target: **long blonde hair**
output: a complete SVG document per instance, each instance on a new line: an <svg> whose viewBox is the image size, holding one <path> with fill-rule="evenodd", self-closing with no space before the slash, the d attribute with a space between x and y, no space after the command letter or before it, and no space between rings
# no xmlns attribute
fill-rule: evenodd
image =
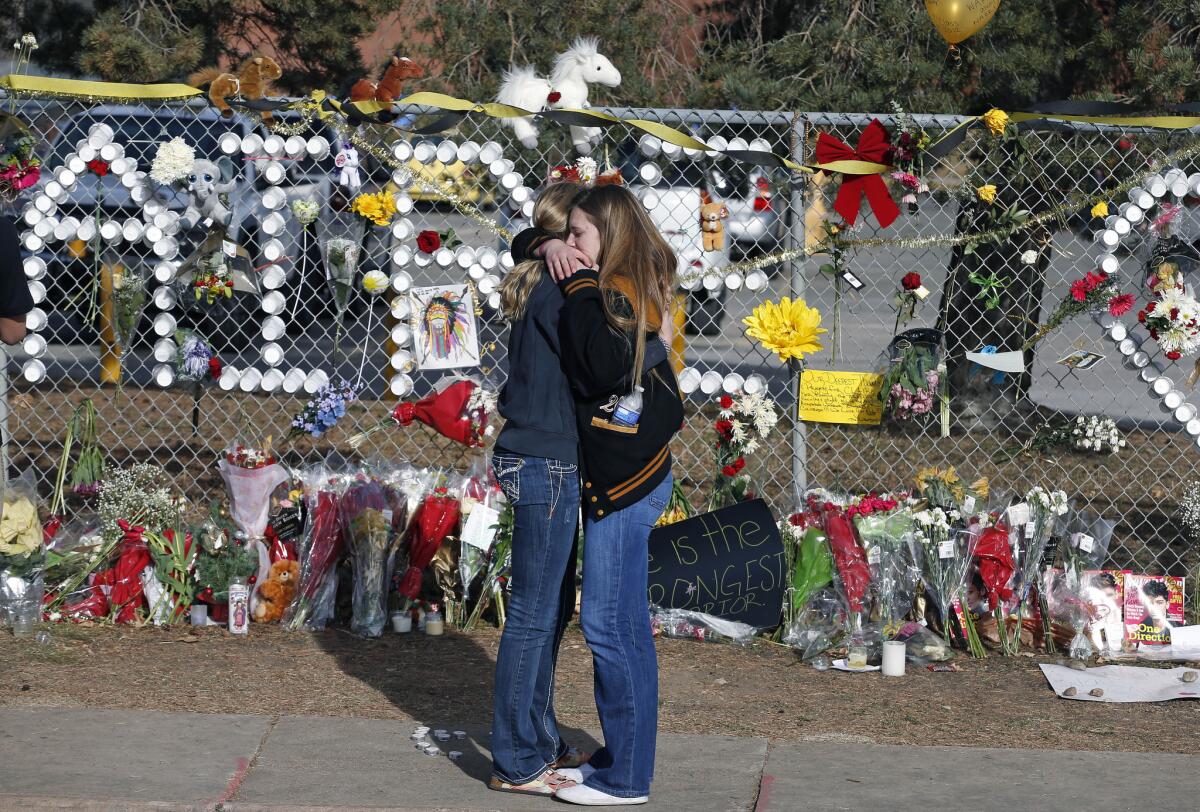
<svg viewBox="0 0 1200 812"><path fill-rule="evenodd" d="M604 184L579 193L572 206L584 212L598 229L601 247L597 259L600 269L600 288L605 292L604 301L605 314L610 324L621 332L635 332L633 380L637 380L644 361L646 333L659 330L663 318L671 318L670 298L676 286L677 259L672 249L661 235L639 200L624 187ZM614 294L620 292L632 305L632 316L614 310Z"/></svg>
<svg viewBox="0 0 1200 812"><path fill-rule="evenodd" d="M581 186L570 182L558 182L542 191L535 205L532 219L533 225L559 239L565 239L568 231L568 221L572 202L579 193ZM509 322L518 320L523 316L529 298L544 272L545 264L540 260L527 260L514 268L504 279L498 288L501 299L501 313Z"/></svg>

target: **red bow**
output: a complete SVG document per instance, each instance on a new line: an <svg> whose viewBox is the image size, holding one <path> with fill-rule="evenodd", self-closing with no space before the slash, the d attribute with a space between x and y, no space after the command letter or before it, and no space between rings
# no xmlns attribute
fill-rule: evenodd
<svg viewBox="0 0 1200 812"><path fill-rule="evenodd" d="M430 426L444 436L468 446L482 446L481 439L473 428L471 416L465 413L467 405L477 385L471 380L461 380L453 383L440 392L436 392L415 403L403 402L396 406L391 416L400 425L407 426L415 419ZM481 422L486 420L486 415L479 414L478 418Z"/></svg>
<svg viewBox="0 0 1200 812"><path fill-rule="evenodd" d="M879 174L843 174L843 180L835 202L835 210L851 225L855 224L864 192L881 228L889 226L899 216L899 209ZM816 157L819 164L853 160L876 163L887 163L890 149L887 131L878 119L874 119L862 133L859 139L857 149L852 149L842 141L823 132L819 134L816 149Z"/></svg>

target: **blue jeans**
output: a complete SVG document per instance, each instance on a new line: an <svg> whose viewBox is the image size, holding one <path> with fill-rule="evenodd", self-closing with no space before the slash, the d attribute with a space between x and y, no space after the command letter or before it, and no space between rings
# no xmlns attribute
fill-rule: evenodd
<svg viewBox="0 0 1200 812"><path fill-rule="evenodd" d="M580 492L577 466L552 459L520 456L499 452L493 455L494 472L514 511L511 576L511 596L496 663L494 707L491 744L494 775L505 781L520 785L536 777L568 750L559 734L553 704L554 675L560 640L575 608L575 565Z"/></svg>
<svg viewBox="0 0 1200 812"><path fill-rule="evenodd" d="M598 520L587 518L585 532L581 626L594 660L594 692L605 743L589 760L596 770L584 784L617 797L648 796L653 774L657 728L658 670L648 605L648 536L669 500L673 479L669 475L651 493L638 502Z"/></svg>

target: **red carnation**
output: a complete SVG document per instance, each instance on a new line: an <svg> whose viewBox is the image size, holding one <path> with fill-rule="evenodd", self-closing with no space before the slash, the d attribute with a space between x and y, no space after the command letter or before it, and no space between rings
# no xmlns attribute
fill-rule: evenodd
<svg viewBox="0 0 1200 812"><path fill-rule="evenodd" d="M561 99L561 93L557 91L551 91L547 97L547 104L554 104L558 103Z"/></svg>
<svg viewBox="0 0 1200 812"><path fill-rule="evenodd" d="M223 365L220 359L214 356L208 360L209 375L213 380L218 379L222 373Z"/></svg>
<svg viewBox="0 0 1200 812"><path fill-rule="evenodd" d="M772 210L772 204L769 198L758 196L753 201L752 206L754 212L759 213Z"/></svg>
<svg viewBox="0 0 1200 812"><path fill-rule="evenodd" d="M723 436L728 437L732 432L733 425L731 421L723 419L717 421L715 424L715 429Z"/></svg>
<svg viewBox="0 0 1200 812"><path fill-rule="evenodd" d="M438 250L441 246L441 237L436 231L430 230L423 230L417 236L416 240L419 250L426 253L432 253Z"/></svg>
<svg viewBox="0 0 1200 812"><path fill-rule="evenodd" d="M89 170L90 170L99 177L103 177L109 173L109 164L103 160L97 159L93 159L86 164Z"/></svg>
<svg viewBox="0 0 1200 812"><path fill-rule="evenodd" d="M727 465L722 468L722 473L727 477L731 478L737 475L737 471L732 465Z"/></svg>
<svg viewBox="0 0 1200 812"><path fill-rule="evenodd" d="M915 290L921 286L921 278L919 274L914 272L909 272L903 276L901 281L902 287L906 290L911 291Z"/></svg>
<svg viewBox="0 0 1200 812"><path fill-rule="evenodd" d="M1086 275L1085 278L1089 291L1104 283L1107 279L1107 274L1103 272L1098 273L1089 271Z"/></svg>
<svg viewBox="0 0 1200 812"><path fill-rule="evenodd" d="M1085 279L1077 279L1070 284L1070 294L1075 301L1081 302L1085 301L1087 295L1090 290Z"/></svg>
<svg viewBox="0 0 1200 812"><path fill-rule="evenodd" d="M806 523L805 516L801 513L794 513L789 518L789 524L796 527L803 527Z"/></svg>
<svg viewBox="0 0 1200 812"><path fill-rule="evenodd" d="M1108 306L1109 313L1115 317L1120 317L1132 310L1135 300L1132 294L1125 293L1115 296L1109 301ZM1142 315L1140 320L1144 319L1144 315Z"/></svg>
<svg viewBox="0 0 1200 812"><path fill-rule="evenodd" d="M733 400L730 396L726 395L719 399L720 406L724 409L728 409L732 408L733 404Z"/></svg>
<svg viewBox="0 0 1200 812"><path fill-rule="evenodd" d="M737 471L741 471L745 466L745 462L744 457L739 457L734 461L733 466Z"/></svg>
<svg viewBox="0 0 1200 812"><path fill-rule="evenodd" d="M1166 357L1170 360L1174 361L1179 359L1181 357L1181 353L1178 351L1170 351L1166 353Z"/></svg>
<svg viewBox="0 0 1200 812"><path fill-rule="evenodd" d="M1146 319L1146 310L1143 309L1139 311L1137 318L1139 323L1144 323Z"/></svg>

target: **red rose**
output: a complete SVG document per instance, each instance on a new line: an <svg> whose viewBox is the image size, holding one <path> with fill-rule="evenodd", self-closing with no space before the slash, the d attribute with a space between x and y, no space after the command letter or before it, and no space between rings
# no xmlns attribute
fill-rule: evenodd
<svg viewBox="0 0 1200 812"><path fill-rule="evenodd" d="M210 377L215 380L221 376L223 365L219 358L215 357L210 358L208 364Z"/></svg>
<svg viewBox="0 0 1200 812"><path fill-rule="evenodd" d="M1178 351L1170 351L1166 353L1166 357L1170 360L1174 361L1179 359L1181 357L1181 353Z"/></svg>
<svg viewBox="0 0 1200 812"><path fill-rule="evenodd" d="M906 290L912 291L915 290L921 286L921 278L919 274L914 272L911 272L904 275L901 281L902 287Z"/></svg>
<svg viewBox="0 0 1200 812"><path fill-rule="evenodd" d="M724 409L730 409L733 405L733 400L730 396L727 395L720 397L719 402L720 406Z"/></svg>
<svg viewBox="0 0 1200 812"><path fill-rule="evenodd" d="M432 230L423 230L417 236L416 240L419 250L426 253L432 253L438 250L441 246L441 238L439 234Z"/></svg>
<svg viewBox="0 0 1200 812"><path fill-rule="evenodd" d="M90 170L99 177L102 177L108 174L109 170L109 164L102 160L98 159L94 159L86 164L89 170Z"/></svg>
<svg viewBox="0 0 1200 812"><path fill-rule="evenodd" d="M1131 139L1125 138L1120 138L1116 143L1117 148L1123 151L1127 151L1133 148L1134 145Z"/></svg>
<svg viewBox="0 0 1200 812"><path fill-rule="evenodd" d="M555 104L561 100L561 93L557 91L551 91L547 97L547 104Z"/></svg>
<svg viewBox="0 0 1200 812"><path fill-rule="evenodd" d="M737 473L736 469L732 465L727 465L722 468L722 472L725 476L730 478L734 477Z"/></svg>
<svg viewBox="0 0 1200 812"><path fill-rule="evenodd" d="M731 436L733 424L728 420L718 420L714 425L719 434L725 437Z"/></svg>
<svg viewBox="0 0 1200 812"><path fill-rule="evenodd" d="M745 466L745 461L743 457L739 457L734 461L733 466L737 471L741 471Z"/></svg>
<svg viewBox="0 0 1200 812"><path fill-rule="evenodd" d="M1139 323L1144 323L1146 319L1146 310L1140 310L1137 316Z"/></svg>

